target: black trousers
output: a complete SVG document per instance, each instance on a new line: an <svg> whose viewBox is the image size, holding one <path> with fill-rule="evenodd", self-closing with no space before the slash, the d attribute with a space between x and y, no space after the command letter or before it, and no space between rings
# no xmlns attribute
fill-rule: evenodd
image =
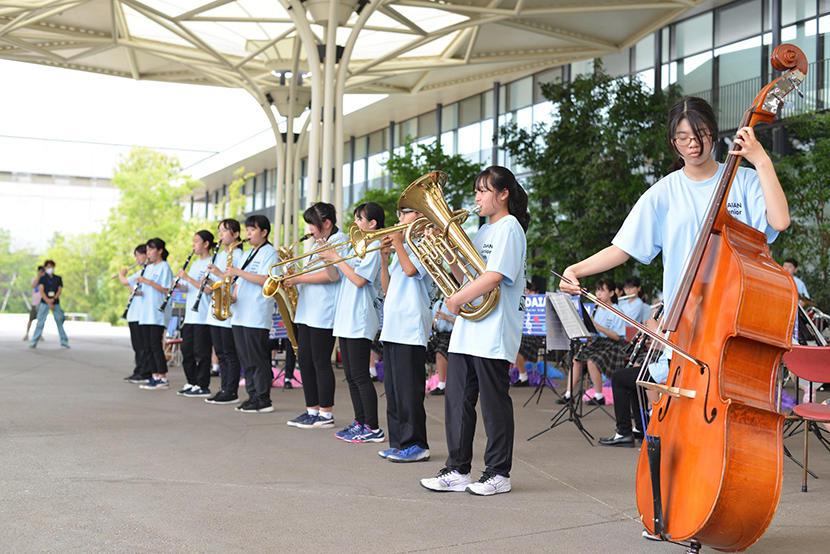
<svg viewBox="0 0 830 554"><path fill-rule="evenodd" d="M364 338L338 338L343 364L355 415L354 420L375 430L379 427L378 417L377 394L369 373L369 362L372 341Z"/></svg>
<svg viewBox="0 0 830 554"><path fill-rule="evenodd" d="M285 371L285 380L290 380L294 378L294 376L296 365L296 357L293 347L288 339L282 339L283 344L286 354L286 359L284 373ZM297 332L295 328L295 337Z"/></svg>
<svg viewBox="0 0 830 554"><path fill-rule="evenodd" d="M303 384L303 390L307 407L319 406L325 408L334 406L335 381L331 361L331 356L335 340L332 334L332 329L324 329L298 324L298 337L299 347L298 358Z"/></svg>
<svg viewBox="0 0 830 554"><path fill-rule="evenodd" d="M148 366L145 360L145 353L138 322L130 322L128 323L130 334L131 346L134 351L134 367L133 374L145 378L150 377L150 372L148 372Z"/></svg>
<svg viewBox="0 0 830 554"><path fill-rule="evenodd" d="M622 435L631 435L633 430L632 425L632 420L633 408L637 405L636 392L636 378L638 369L630 364L626 364L626 366L613 372L611 379L616 425L616 432Z"/></svg>
<svg viewBox="0 0 830 554"><path fill-rule="evenodd" d="M158 325L139 325L139 332L141 339L145 362L145 370L147 374L167 374L167 363L164 352L162 340L164 333L164 326Z"/></svg>
<svg viewBox="0 0 830 554"><path fill-rule="evenodd" d="M475 408L480 395L481 408L487 440L484 457L486 471L508 477L512 466L512 456L514 437L514 424L512 400L509 395L509 362L462 354L450 353L448 359L447 382L445 392L445 426L448 448L447 467L465 474L470 472L473 453L473 443L477 418Z"/></svg>
<svg viewBox="0 0 830 554"><path fill-rule="evenodd" d="M426 347L388 342L383 342L384 385L387 398L387 412L388 434L391 448L404 449L413 445L428 449L424 403L425 391L425 371Z"/></svg>
<svg viewBox="0 0 830 554"><path fill-rule="evenodd" d="M213 347L219 359L221 368L221 390L236 396L238 391L240 376L240 364L235 345L232 329L218 326L209 326L210 330Z"/></svg>
<svg viewBox="0 0 830 554"><path fill-rule="evenodd" d="M271 368L271 364L268 329L254 328L232 325L233 336L240 362L245 375L245 387L249 397L270 402L270 393L273 376Z"/></svg>
<svg viewBox="0 0 830 554"><path fill-rule="evenodd" d="M188 384L195 385L201 388L209 389L210 383L211 354L212 344L210 326L203 324L185 324L182 328L182 339L183 368Z"/></svg>

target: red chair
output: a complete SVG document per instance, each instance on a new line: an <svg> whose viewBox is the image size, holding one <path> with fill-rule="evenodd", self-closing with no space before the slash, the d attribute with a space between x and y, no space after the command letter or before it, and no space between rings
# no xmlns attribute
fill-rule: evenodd
<svg viewBox="0 0 830 554"><path fill-rule="evenodd" d="M800 346L794 345L791 351L785 354L783 358L788 370L800 379L810 382L830 382L830 347ZM830 422L830 405L826 405L813 401L811 387L810 402L798 404L793 408L793 419L800 419L806 423L806 427L804 431L804 451L802 492L807 492L808 460L808 445L809 435L811 431L815 434L823 445L830 450L830 442L823 435L817 424Z"/></svg>

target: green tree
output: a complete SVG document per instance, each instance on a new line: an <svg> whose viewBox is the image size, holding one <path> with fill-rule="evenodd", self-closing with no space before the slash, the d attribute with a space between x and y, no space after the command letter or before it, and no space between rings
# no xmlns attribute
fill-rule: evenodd
<svg viewBox="0 0 830 554"><path fill-rule="evenodd" d="M599 68L595 74L580 76L572 82L542 84L542 93L553 105L551 122L523 130L514 123L500 129L504 145L515 161L531 172L528 189L531 220L528 236L529 266L527 274L548 278L552 269L562 271L569 265L609 245L624 219L642 193L669 170L673 156L665 144L665 118L669 108L679 97L679 91L673 87L666 92L653 93L639 80L609 77ZM649 266L630 262L614 271L613 277L619 281L632 274L640 274L648 293L661 286L662 267L658 259Z"/></svg>
<svg viewBox="0 0 830 554"><path fill-rule="evenodd" d="M800 262L799 275L805 282L815 303L820 307L830 306L830 289L827 284L830 279L830 187L827 182L830 174L830 113L818 113L793 118L787 121L786 126L790 142L790 154L776 159L776 169L789 203L792 226L773 243L772 250L779 262L788 257L793 257Z"/></svg>
<svg viewBox="0 0 830 554"><path fill-rule="evenodd" d="M11 244L11 233L4 229L0 229L0 309L5 305L4 312L13 313L28 312L31 293L31 282L36 274L36 266L43 261L25 249L13 250Z"/></svg>

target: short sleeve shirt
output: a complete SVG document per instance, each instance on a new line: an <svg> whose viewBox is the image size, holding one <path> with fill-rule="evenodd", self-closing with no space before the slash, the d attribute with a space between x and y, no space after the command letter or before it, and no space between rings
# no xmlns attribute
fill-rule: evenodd
<svg viewBox="0 0 830 554"><path fill-rule="evenodd" d="M139 325L165 325L165 313L159 310L166 296L166 293L161 292L149 285L143 284L141 290L143 294L139 319ZM156 283L168 290L173 280L171 268L166 261L161 261L154 264L148 265L144 274L145 278Z"/></svg>
<svg viewBox="0 0 830 554"><path fill-rule="evenodd" d="M390 279L384 304L384 326L381 332L380 341L419 346L426 346L429 337L431 317L429 291L432 280L429 274L419 260L412 252L408 245L403 246L416 270L416 274L410 277L404 272L397 255L393 255L389 271Z"/></svg>
<svg viewBox="0 0 830 554"><path fill-rule="evenodd" d="M198 311L192 309L196 302L200 287L195 286L187 280L179 281L186 285L185 317L184 324L206 324L209 311L209 296L204 293L198 305ZM207 267L210 262L210 256L202 259L197 259L190 264L187 271L188 276L200 284L207 272Z"/></svg>
<svg viewBox="0 0 830 554"><path fill-rule="evenodd" d="M483 319L474 322L459 316L455 321L448 351L452 353L466 354L483 358L515 361L519 348L523 328L526 251L526 239L524 231L516 218L508 214L495 223L482 225L472 242L486 264L485 271L499 273L504 277L499 285L500 295L496 308Z"/></svg>
<svg viewBox="0 0 830 554"><path fill-rule="evenodd" d="M339 282L318 284L303 284L297 285L299 295L297 308L294 319L295 323L321 329L334 329L335 305L336 299L339 288ZM329 237L326 244L332 244L342 242L349 239L341 230ZM319 262L319 258L312 256L307 263L306 267Z"/></svg>
<svg viewBox="0 0 830 554"><path fill-rule="evenodd" d="M140 318L141 306L143 299L143 294L138 293L132 297L127 313L126 322L139 322ZM139 269L127 278L131 290L135 289L137 279L141 275L141 271Z"/></svg>
<svg viewBox="0 0 830 554"><path fill-rule="evenodd" d="M237 301L231 306L232 318L232 325L251 328L270 330L273 324L273 315L275 307L275 299L262 296L262 286L240 277L236 280L236 291ZM277 254L272 244L265 244L257 249L251 249L245 253L244 260L238 267L245 265L244 271L258 275L267 275L271 265L276 262Z"/></svg>
<svg viewBox="0 0 830 554"><path fill-rule="evenodd" d="M52 275L44 274L39 281L39 285L43 285L46 298L54 298L59 288L63 287L62 278L57 275ZM59 304L59 299L54 303Z"/></svg>
<svg viewBox="0 0 830 554"><path fill-rule="evenodd" d="M362 259L356 257L346 262L355 272L359 276L368 282L362 287L358 287L351 281L338 269L340 275L333 329L333 336L347 338L361 338L373 340L376 334L379 324L378 314L375 308L375 302L377 298L377 289L375 285L379 280L381 268L381 260L380 251L368 252ZM350 249L346 255L350 255L354 252Z"/></svg>

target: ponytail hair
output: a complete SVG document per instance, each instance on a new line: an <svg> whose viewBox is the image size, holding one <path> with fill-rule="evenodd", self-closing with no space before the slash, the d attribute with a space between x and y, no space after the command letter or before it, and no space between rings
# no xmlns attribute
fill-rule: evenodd
<svg viewBox="0 0 830 554"><path fill-rule="evenodd" d="M513 173L505 167L493 165L480 172L476 178L474 189L478 188L481 184L500 192L508 190L508 212L516 218L524 231L526 232L529 226L530 220L530 216L528 212L528 196L526 192L517 181Z"/></svg>
<svg viewBox="0 0 830 554"><path fill-rule="evenodd" d="M374 202L366 202L358 205L354 210L353 215L357 216L359 215L369 221L374 220L376 223L376 229L382 229L385 225L385 213L383 208L378 204Z"/></svg>
<svg viewBox="0 0 830 554"><path fill-rule="evenodd" d="M147 244L143 243L137 246L134 250L134 254L137 254L146 255L146 245Z"/></svg>
<svg viewBox="0 0 830 554"><path fill-rule="evenodd" d="M199 236L203 241L208 242L208 249L211 250L215 247L215 239L213 234L208 230L203 229L196 232L195 234Z"/></svg>
<svg viewBox="0 0 830 554"><path fill-rule="evenodd" d="M336 233L338 229L336 225L336 210L333 204L322 202L316 202L303 212L303 219L308 224L314 225L318 230L322 231L323 225L325 220L331 221L332 225L332 234Z"/></svg>
<svg viewBox="0 0 830 554"><path fill-rule="evenodd" d="M147 241L146 246L161 251L161 259L166 262L169 253L165 247L166 245L165 241L160 238L153 238Z"/></svg>
<svg viewBox="0 0 830 554"><path fill-rule="evenodd" d="M682 168L685 164L674 142L676 130L681 121L687 120L692 129L693 135L700 146L702 151L706 135L709 136L714 148L714 144L718 137L719 130L716 116L710 104L704 99L697 97L685 97L671 108L668 115L667 134L668 145L675 158L672 171Z"/></svg>

